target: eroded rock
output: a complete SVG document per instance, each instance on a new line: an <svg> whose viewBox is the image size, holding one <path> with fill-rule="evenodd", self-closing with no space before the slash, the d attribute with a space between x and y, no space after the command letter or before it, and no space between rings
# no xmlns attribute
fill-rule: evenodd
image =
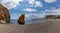
<svg viewBox="0 0 60 33"><path fill-rule="evenodd" d="M6 23L10 23L10 15L8 9L1 4L0 5L0 23L2 20L5 24L6 21Z"/></svg>
<svg viewBox="0 0 60 33"><path fill-rule="evenodd" d="M18 22L20 24L24 24L25 22L24 18L25 20L25 14L23 14L19 17Z"/></svg>

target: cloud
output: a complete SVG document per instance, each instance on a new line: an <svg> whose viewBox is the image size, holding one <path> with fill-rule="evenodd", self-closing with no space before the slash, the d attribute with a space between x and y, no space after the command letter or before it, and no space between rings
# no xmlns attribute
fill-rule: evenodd
<svg viewBox="0 0 60 33"><path fill-rule="evenodd" d="M11 9L17 7L17 5L21 5L18 3L24 1L22 0L2 0L0 3L4 4L3 5L9 9Z"/></svg>
<svg viewBox="0 0 60 33"><path fill-rule="evenodd" d="M50 10L45 10L45 12L53 12L51 13L46 13L46 14L50 15L48 14L53 15L60 15L60 8L56 9L57 8L54 8Z"/></svg>
<svg viewBox="0 0 60 33"><path fill-rule="evenodd" d="M54 14L59 15L60 15L60 8L58 9L53 9L52 11L57 13Z"/></svg>
<svg viewBox="0 0 60 33"><path fill-rule="evenodd" d="M29 4L32 5L39 7L42 7L42 3L40 1L32 0L28 0Z"/></svg>
<svg viewBox="0 0 60 33"><path fill-rule="evenodd" d="M13 13L15 14L11 14L11 19L18 19L21 15L18 13Z"/></svg>
<svg viewBox="0 0 60 33"><path fill-rule="evenodd" d="M30 12L37 11L36 9L29 8L25 8L24 11Z"/></svg>
<svg viewBox="0 0 60 33"><path fill-rule="evenodd" d="M57 8L50 8L52 9L47 9L43 11L45 12L38 14L36 13L26 14L26 19L28 20L32 20L29 18L33 17L31 18L43 18L47 15L60 15L60 8L55 9ZM50 12L51 13L46 13L46 12Z"/></svg>
<svg viewBox="0 0 60 33"><path fill-rule="evenodd" d="M42 3L40 1L36 1L36 6L41 7L42 7Z"/></svg>
<svg viewBox="0 0 60 33"><path fill-rule="evenodd" d="M45 0L45 2L49 3L56 2L58 0Z"/></svg>
<svg viewBox="0 0 60 33"><path fill-rule="evenodd" d="M35 0L28 0L29 4L35 4Z"/></svg>
<svg viewBox="0 0 60 33"><path fill-rule="evenodd" d="M25 16L26 20L30 20L34 18L44 18L45 17L45 13L40 14L42 13L39 14L36 14L32 13L34 14L26 14Z"/></svg>

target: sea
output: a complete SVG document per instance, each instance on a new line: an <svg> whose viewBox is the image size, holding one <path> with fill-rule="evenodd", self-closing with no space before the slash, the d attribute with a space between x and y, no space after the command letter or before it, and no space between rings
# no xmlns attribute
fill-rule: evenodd
<svg viewBox="0 0 60 33"><path fill-rule="evenodd" d="M30 24L39 23L43 23L47 21L43 19L38 19L40 20L25 20L25 24ZM18 25L18 19L11 19L10 22L10 24Z"/></svg>

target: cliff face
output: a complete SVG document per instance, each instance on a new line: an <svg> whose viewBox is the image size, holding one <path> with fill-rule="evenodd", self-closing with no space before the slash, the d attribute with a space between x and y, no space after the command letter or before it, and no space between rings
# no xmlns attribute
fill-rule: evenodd
<svg viewBox="0 0 60 33"><path fill-rule="evenodd" d="M23 14L19 17L18 22L20 24L24 24L25 15Z"/></svg>
<svg viewBox="0 0 60 33"><path fill-rule="evenodd" d="M48 15L44 18L47 19L60 19L60 15Z"/></svg>
<svg viewBox="0 0 60 33"><path fill-rule="evenodd" d="M2 20L4 20L8 23L10 23L10 15L8 9L1 4L0 5L0 15L1 18L0 19ZM3 17L1 17L2 16L3 14ZM4 19L2 19L2 18L3 18Z"/></svg>

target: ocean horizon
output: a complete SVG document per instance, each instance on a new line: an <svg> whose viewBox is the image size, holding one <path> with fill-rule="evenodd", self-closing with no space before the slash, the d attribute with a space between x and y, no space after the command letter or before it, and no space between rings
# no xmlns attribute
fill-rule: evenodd
<svg viewBox="0 0 60 33"><path fill-rule="evenodd" d="M46 21L47 20L41 19L37 20L25 20L25 24L31 24L38 23L42 23ZM12 24L18 25L18 19L11 19L10 22Z"/></svg>

